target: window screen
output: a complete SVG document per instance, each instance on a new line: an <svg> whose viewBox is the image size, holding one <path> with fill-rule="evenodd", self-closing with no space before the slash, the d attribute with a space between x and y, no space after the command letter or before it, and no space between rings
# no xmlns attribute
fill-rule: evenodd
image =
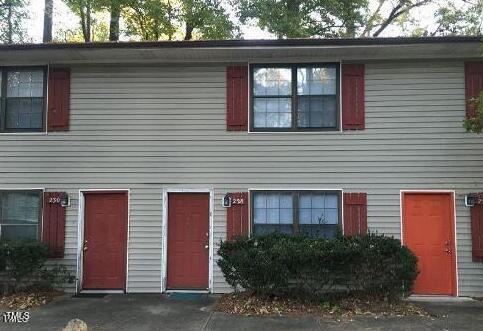
<svg viewBox="0 0 483 331"><path fill-rule="evenodd" d="M289 128L292 122L291 97L292 92L291 83L291 69L283 68L260 68L254 70L253 99L254 121L256 127L283 128Z"/></svg>
<svg viewBox="0 0 483 331"><path fill-rule="evenodd" d="M253 233L254 235L272 232L279 232L288 234L297 233L303 233L310 236L331 238L335 236L340 226L340 191L313 191L252 191L252 205Z"/></svg>
<svg viewBox="0 0 483 331"><path fill-rule="evenodd" d="M253 206L254 208L253 213L254 225L253 230L254 234L261 234L276 231L289 234L293 232L293 201L291 193L279 192L255 192L253 198Z"/></svg>
<svg viewBox="0 0 483 331"><path fill-rule="evenodd" d="M329 128L336 127L337 121L337 99L336 95L337 91L336 67L329 68L317 67L297 68L298 119L298 128Z"/></svg>
<svg viewBox="0 0 483 331"><path fill-rule="evenodd" d="M306 193L300 193L298 198L299 202L299 230L311 236L335 237L339 222L339 217L338 195L334 193L308 192Z"/></svg>
<svg viewBox="0 0 483 331"><path fill-rule="evenodd" d="M252 71L252 128L256 131L273 130L277 131L300 130L322 130L337 129L339 120L338 109L338 65L329 64L325 65L293 65L276 67L266 66L253 66Z"/></svg>
<svg viewBox="0 0 483 331"><path fill-rule="evenodd" d="M7 131L39 131L43 128L44 108L44 93L45 77L43 68L37 69L2 69L2 99L5 99L2 103L2 130Z"/></svg>
<svg viewBox="0 0 483 331"><path fill-rule="evenodd" d="M39 238L39 221L41 218L41 191L34 190L36 191L0 191L0 239L15 239L24 238L35 239Z"/></svg>

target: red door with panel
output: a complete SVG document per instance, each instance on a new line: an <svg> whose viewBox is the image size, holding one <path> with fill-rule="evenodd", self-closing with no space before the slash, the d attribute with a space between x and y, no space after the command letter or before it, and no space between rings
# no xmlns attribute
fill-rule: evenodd
<svg viewBox="0 0 483 331"><path fill-rule="evenodd" d="M83 277L82 288L96 290L125 290L126 279L127 235L128 203L127 192L94 192L96 193L85 193L84 235L83 252Z"/></svg>
<svg viewBox="0 0 483 331"><path fill-rule="evenodd" d="M209 193L168 193L168 227L167 270L167 289L206 289L210 286L208 285L209 255L209 221L210 199Z"/></svg>
<svg viewBox="0 0 483 331"><path fill-rule="evenodd" d="M403 207L403 243L415 253L418 258L418 265L419 273L412 291L417 294L430 295L456 295L456 269L454 227L454 198L453 193L447 193L405 192L402 197Z"/></svg>

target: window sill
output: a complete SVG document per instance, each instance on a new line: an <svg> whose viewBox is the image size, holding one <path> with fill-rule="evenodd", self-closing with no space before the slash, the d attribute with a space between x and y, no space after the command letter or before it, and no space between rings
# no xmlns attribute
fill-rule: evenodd
<svg viewBox="0 0 483 331"><path fill-rule="evenodd" d="M249 130L248 133L253 134L302 134L300 135L311 134L339 134L343 132L341 129L332 129L328 130L314 130L286 131L270 130L266 131L254 130L256 131Z"/></svg>
<svg viewBox="0 0 483 331"><path fill-rule="evenodd" d="M48 132L46 131L42 131L40 132L0 132L0 136L11 135L48 135Z"/></svg>

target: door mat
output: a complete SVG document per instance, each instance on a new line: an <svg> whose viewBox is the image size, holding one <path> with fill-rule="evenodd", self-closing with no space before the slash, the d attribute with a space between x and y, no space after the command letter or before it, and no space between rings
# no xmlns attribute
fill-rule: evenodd
<svg viewBox="0 0 483 331"><path fill-rule="evenodd" d="M207 294L201 293L184 293L176 292L174 293L170 293L168 297L169 299L182 300L188 300L193 301L205 299L207 296Z"/></svg>
<svg viewBox="0 0 483 331"><path fill-rule="evenodd" d="M72 298L103 298L107 296L107 294L105 293L80 293L72 296Z"/></svg>

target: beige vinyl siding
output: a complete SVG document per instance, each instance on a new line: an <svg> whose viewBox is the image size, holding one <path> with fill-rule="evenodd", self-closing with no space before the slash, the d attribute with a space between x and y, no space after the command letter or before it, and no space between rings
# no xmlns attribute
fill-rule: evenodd
<svg viewBox="0 0 483 331"><path fill-rule="evenodd" d="M224 65L74 67L72 71L71 92L71 128L69 132L44 135L0 135L0 187L44 187L48 190L67 191L73 200L67 212L66 252L65 263L75 271L77 247L78 199L79 189L108 188L131 189L128 292L157 292L161 290L162 258L162 194L164 188L213 188L215 193L214 210L214 247L226 236L225 209L221 207L221 198L228 192L260 188L340 188L348 191L368 193L368 222L371 230L400 238L400 211L399 192L403 189L441 189L456 190L457 204L457 230L460 295L483 295L483 263L471 263L470 221L468 208L464 207L463 197L465 193L483 190L483 142L481 137L465 133L462 124L464 116L464 70L462 62L375 62L366 64L366 130L347 132L291 133L263 133L227 132L225 128L225 69ZM231 290L214 264L214 292L226 292Z"/></svg>
<svg viewBox="0 0 483 331"><path fill-rule="evenodd" d="M459 295L483 295L483 264L471 262L471 226L468 208L464 206L464 195L470 192L481 191L483 182L483 140L476 135L466 133L462 127L465 112L464 63L403 63L397 66L389 63L366 65L366 126L368 135L371 129L391 128L395 131L407 129L408 135L400 137L400 143L381 160L386 168L384 172L390 173L394 171L400 189L410 190L429 189L456 190L456 225ZM390 193L385 186L378 184L368 191L368 219L370 229L400 237L400 197L396 187ZM387 184L391 182L389 178Z"/></svg>

